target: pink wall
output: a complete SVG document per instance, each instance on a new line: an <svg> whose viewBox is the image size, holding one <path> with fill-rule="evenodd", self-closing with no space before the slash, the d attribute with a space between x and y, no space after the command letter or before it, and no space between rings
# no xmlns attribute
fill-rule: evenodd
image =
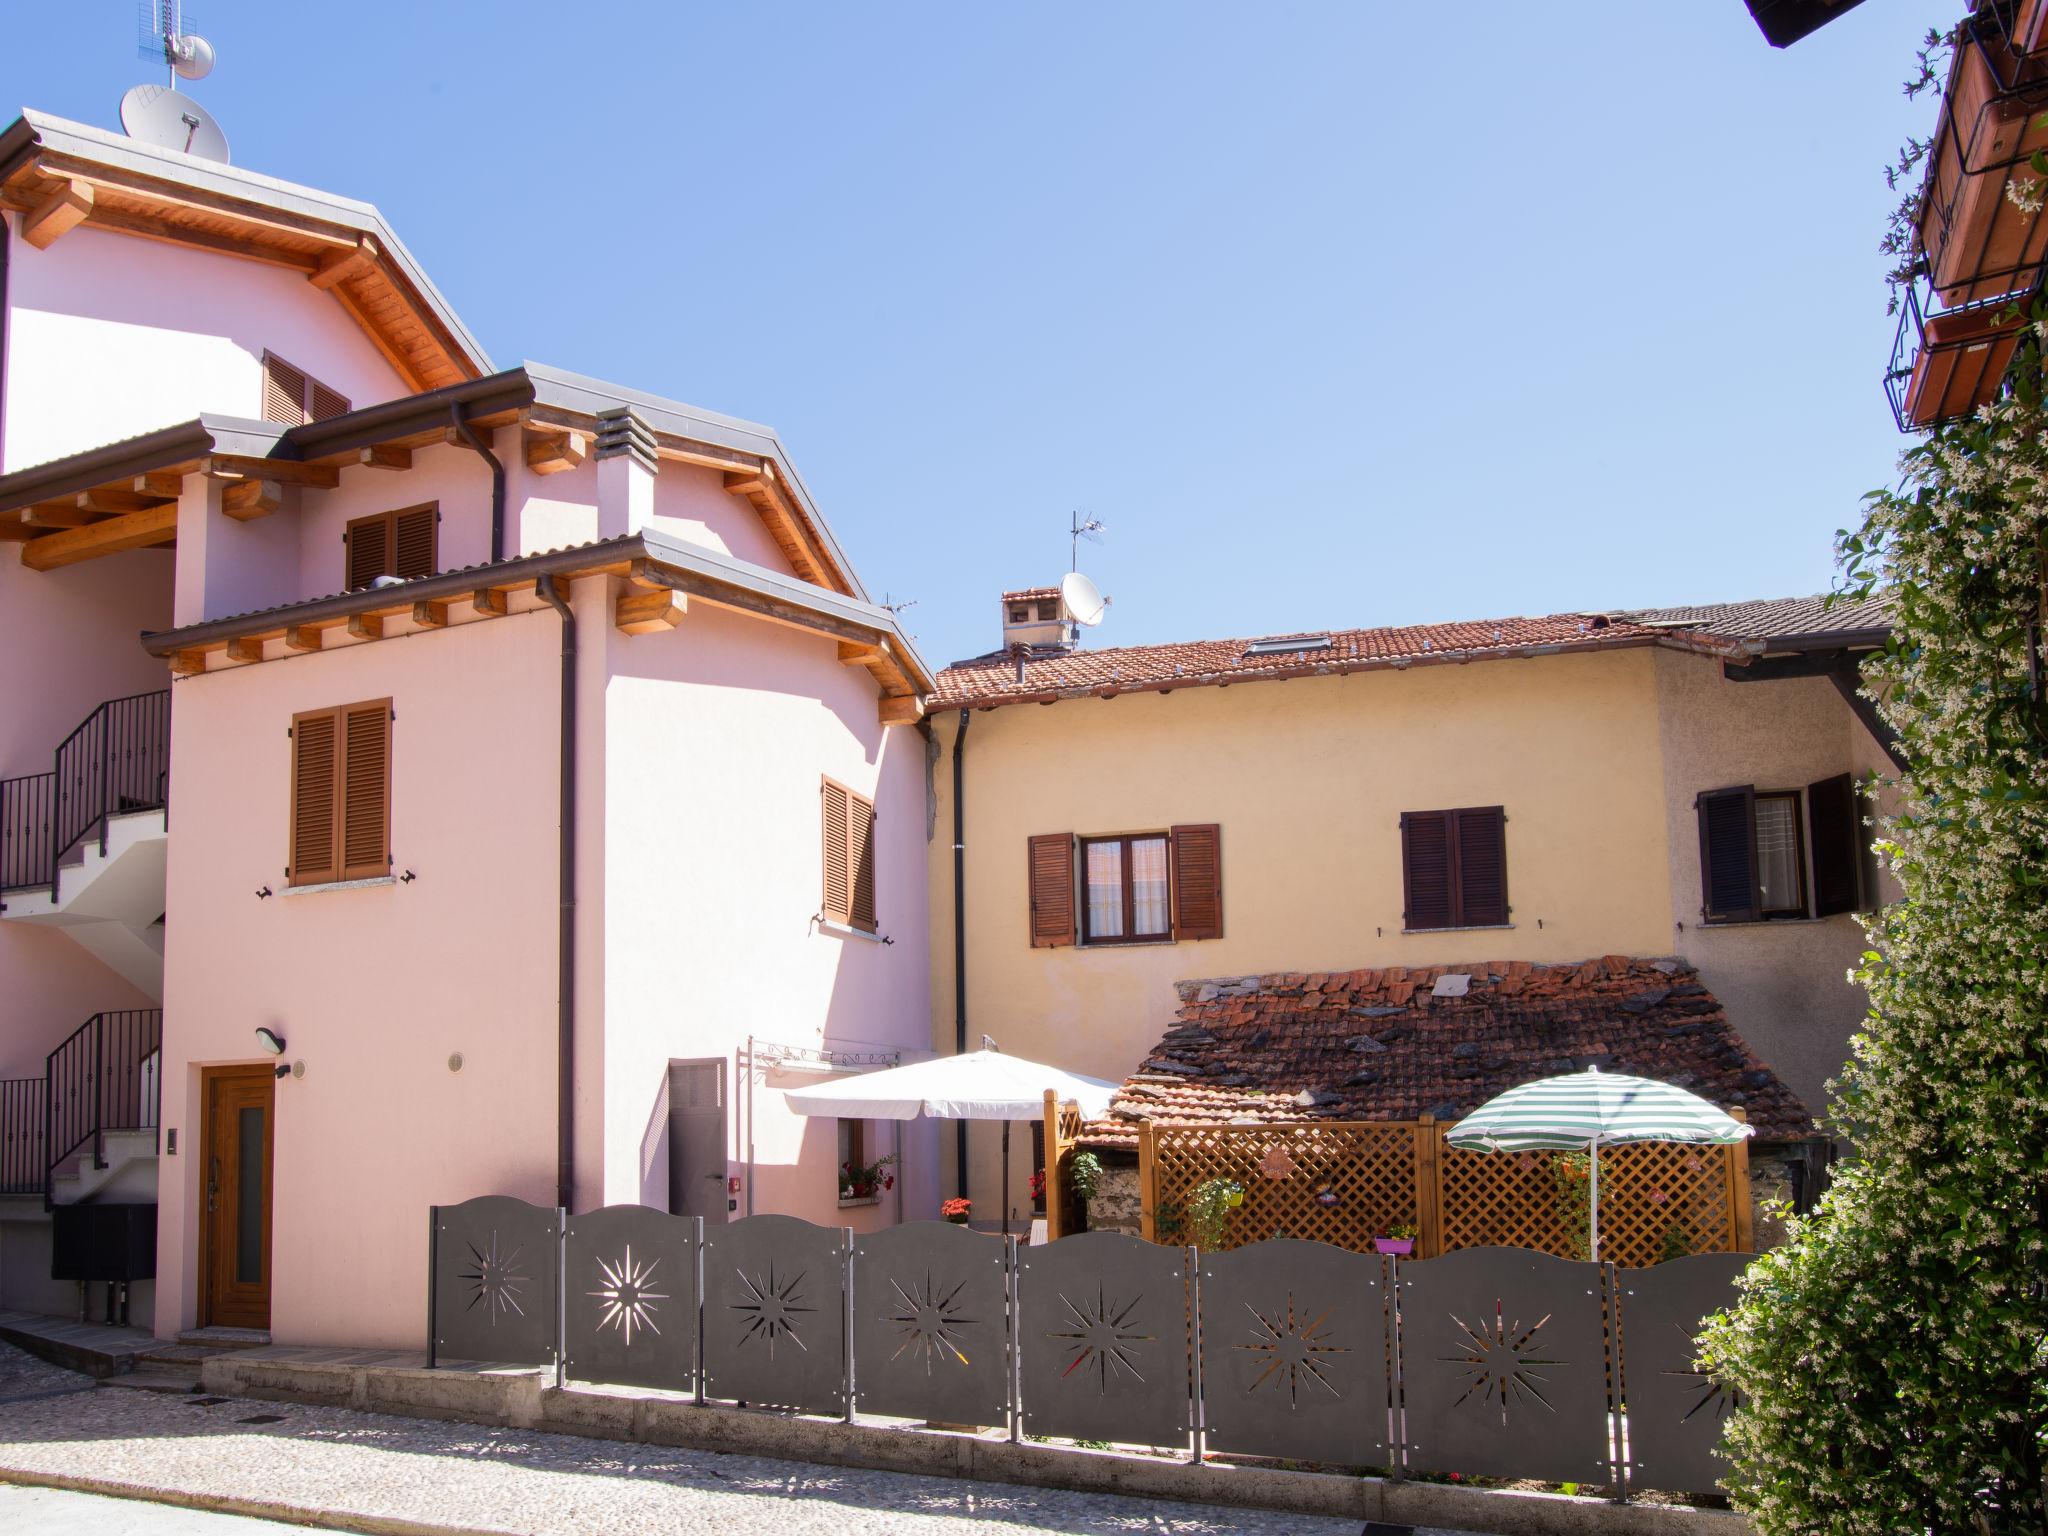
<svg viewBox="0 0 2048 1536"><path fill-rule="evenodd" d="M158 1329L168 1335L195 1319L200 1066L259 1060L253 1029L276 1028L307 1073L276 1085L273 1331L281 1341L419 1346L423 1337L426 1206L489 1191L553 1200L556 765L553 700L560 635L546 611L185 680L175 688L174 833L170 846L164 1125L181 1130L181 1156L162 1160ZM393 854L417 881L285 895L290 718L294 711L390 695L394 701Z"/></svg>
<svg viewBox="0 0 2048 1536"><path fill-rule="evenodd" d="M261 417L260 361L266 347L313 374L359 407L407 393L406 387L336 299L285 268L82 227L41 252L16 238L10 248L6 419L0 425L0 464L12 470L193 418L203 411L250 418Z"/></svg>
<svg viewBox="0 0 2048 1536"><path fill-rule="evenodd" d="M490 558L490 471L480 456L469 448L439 445L415 449L411 470L398 472L366 467L345 468L335 491L303 490L294 522L298 531L298 564L291 590L270 599L274 602L314 598L341 592L345 587L344 534L349 520L433 501L439 504L438 547L439 568L447 570L484 562ZM516 434L503 433L508 445Z"/></svg>
<svg viewBox="0 0 2048 1536"><path fill-rule="evenodd" d="M752 505L724 490L723 472L664 460L655 485L652 524L660 531L784 574L790 574L792 568Z"/></svg>
<svg viewBox="0 0 2048 1536"><path fill-rule="evenodd" d="M632 638L607 630L606 757L604 1199L666 1203L666 1170L660 1159L643 1175L643 1150L669 1058L722 1057L733 1064L749 1033L790 1046L922 1050L930 1045L923 737L915 730L878 725L876 688L866 672L838 663L835 642L696 603L676 630ZM755 1208L837 1223L836 1125L788 1113L781 1091L818 1080L775 1075L757 1086ZM876 799L879 930L892 944L822 931L815 922L822 890L819 777L826 774ZM913 1178L905 1213L936 1215L936 1186ZM858 1228L893 1219L893 1204L843 1213ZM744 1152L737 1111L732 1116L734 1173ZM733 1070L734 1100L744 1100L744 1078Z"/></svg>

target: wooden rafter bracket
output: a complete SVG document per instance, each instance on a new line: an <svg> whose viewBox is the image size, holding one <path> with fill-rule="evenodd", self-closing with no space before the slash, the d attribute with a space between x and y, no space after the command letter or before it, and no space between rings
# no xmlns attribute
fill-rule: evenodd
<svg viewBox="0 0 2048 1536"><path fill-rule="evenodd" d="M136 494L160 500L175 500L183 493L183 473L173 470L147 472L134 478L131 488Z"/></svg>
<svg viewBox="0 0 2048 1536"><path fill-rule="evenodd" d="M93 212L96 200L95 190L91 183L75 178L64 178L56 181L27 214L22 225L22 238L37 250L46 249L71 230L84 222Z"/></svg>
<svg viewBox="0 0 2048 1536"><path fill-rule="evenodd" d="M671 589L648 590L629 586L614 601L614 624L622 633L632 635L664 632L679 625L687 613L688 599L682 592Z"/></svg>
<svg viewBox="0 0 2048 1536"><path fill-rule="evenodd" d="M780 485L772 464L763 462L753 471L727 473L724 478L724 489L747 500L763 518L772 536L798 576L815 584L837 589L826 576L810 545L802 522Z"/></svg>
<svg viewBox="0 0 2048 1536"><path fill-rule="evenodd" d="M339 468L333 465L301 462L292 460L215 455L201 461L201 471L212 478L222 480L262 480L321 489L335 489L339 484Z"/></svg>
<svg viewBox="0 0 2048 1536"><path fill-rule="evenodd" d="M382 254L375 241L363 235L353 250L340 252L324 260L308 279L314 287L325 291L375 270Z"/></svg>
<svg viewBox="0 0 2048 1536"><path fill-rule="evenodd" d="M378 444L365 447L358 451L356 463L361 466L393 471L410 470L413 466L413 453L409 447L391 444Z"/></svg>
<svg viewBox="0 0 2048 1536"><path fill-rule="evenodd" d="M231 483L224 488L221 497L222 514L237 521L252 521L269 515L282 505L283 487L276 482L267 480L248 480Z"/></svg>
<svg viewBox="0 0 2048 1536"><path fill-rule="evenodd" d="M86 526L45 534L24 544L21 563L32 570L47 571L99 556L166 543L176 537L178 504L167 503L123 516L107 518Z"/></svg>
<svg viewBox="0 0 2048 1536"><path fill-rule="evenodd" d="M585 462L589 452L591 439L588 434L572 429L549 430L528 426L524 433L524 457L529 470L545 476L575 469Z"/></svg>

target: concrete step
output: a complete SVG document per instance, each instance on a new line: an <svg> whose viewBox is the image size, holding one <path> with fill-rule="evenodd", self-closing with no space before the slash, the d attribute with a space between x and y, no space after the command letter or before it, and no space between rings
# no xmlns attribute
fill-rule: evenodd
<svg viewBox="0 0 2048 1536"><path fill-rule="evenodd" d="M103 1385L174 1395L196 1394L202 1391L198 1363L182 1366L141 1362L130 1372L107 1379Z"/></svg>
<svg viewBox="0 0 2048 1536"><path fill-rule="evenodd" d="M196 1347L208 1353L268 1347L272 1342L270 1333L266 1330L218 1327L208 1327L184 1331L177 1336L177 1343L182 1346Z"/></svg>
<svg viewBox="0 0 2048 1536"><path fill-rule="evenodd" d="M102 1379L131 1372L141 1354L158 1343L147 1330L76 1322L65 1318L20 1312L0 1313L0 1339L54 1364Z"/></svg>

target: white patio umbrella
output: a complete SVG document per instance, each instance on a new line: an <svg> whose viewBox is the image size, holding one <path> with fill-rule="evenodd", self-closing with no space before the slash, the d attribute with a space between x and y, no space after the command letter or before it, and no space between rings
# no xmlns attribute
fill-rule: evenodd
<svg viewBox="0 0 2048 1536"><path fill-rule="evenodd" d="M1737 1121L1706 1100L1670 1083L1592 1069L1521 1085L1495 1097L1456 1124L1446 1137L1452 1147L1482 1151L1587 1150L1590 1156L1590 1248L1593 1261L1599 1256L1598 1174L1600 1146L1661 1140L1691 1144L1731 1144L1753 1134L1753 1127Z"/></svg>
<svg viewBox="0 0 2048 1536"><path fill-rule="evenodd" d="M1003 1223L1006 1234L1010 1121L1034 1118L1043 1112L1045 1091L1052 1090L1062 1102L1075 1101L1086 1119L1102 1117L1119 1085L999 1052L984 1035L984 1050L876 1071L787 1092L785 1099L797 1113L852 1119L916 1119L922 1117L968 1120L1000 1120L1003 1124Z"/></svg>

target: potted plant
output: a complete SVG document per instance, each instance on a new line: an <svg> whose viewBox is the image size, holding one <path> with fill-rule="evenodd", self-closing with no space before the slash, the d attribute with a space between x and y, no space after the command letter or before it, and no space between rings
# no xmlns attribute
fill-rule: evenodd
<svg viewBox="0 0 2048 1536"><path fill-rule="evenodd" d="M1412 1255L1418 1227L1412 1223L1401 1223L1391 1226L1386 1236L1375 1237L1373 1241L1375 1250L1381 1254L1407 1257Z"/></svg>
<svg viewBox="0 0 2048 1536"><path fill-rule="evenodd" d="M872 1163L863 1165L849 1161L842 1166L839 1179L839 1197L841 1204L877 1201L882 1193L893 1188L894 1175L886 1171L896 1161L892 1154L884 1156Z"/></svg>
<svg viewBox="0 0 2048 1536"><path fill-rule="evenodd" d="M1241 1184L1228 1179L1212 1178L1197 1186L1188 1201L1186 1211L1187 1228L1194 1245L1205 1251L1213 1251L1223 1246L1233 1217L1245 1199Z"/></svg>
<svg viewBox="0 0 2048 1536"><path fill-rule="evenodd" d="M942 1217L946 1222L962 1225L968 1225L971 1212L971 1201L965 1197L957 1197L944 1201L941 1208Z"/></svg>

